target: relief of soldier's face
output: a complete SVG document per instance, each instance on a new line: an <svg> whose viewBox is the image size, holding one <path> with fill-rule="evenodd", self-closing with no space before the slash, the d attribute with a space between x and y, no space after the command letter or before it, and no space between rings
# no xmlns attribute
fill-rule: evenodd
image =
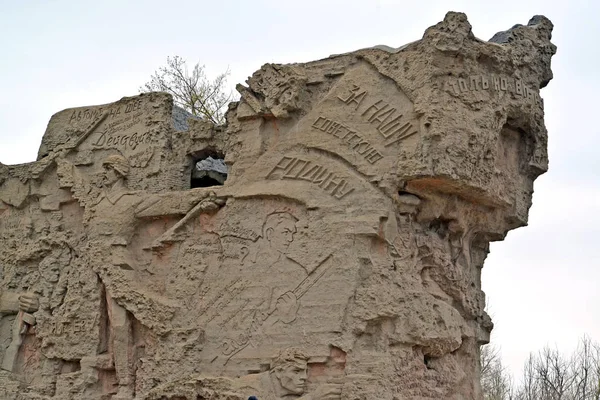
<svg viewBox="0 0 600 400"><path fill-rule="evenodd" d="M107 164L104 168L103 177L102 182L105 187L109 187L111 186L115 183L121 178L120 176L112 166L108 165Z"/></svg>
<svg viewBox="0 0 600 400"><path fill-rule="evenodd" d="M272 248L282 253L286 253L288 248L290 244L294 239L294 235L297 231L294 220L285 218L276 227L269 229L268 235L268 239Z"/></svg>
<svg viewBox="0 0 600 400"><path fill-rule="evenodd" d="M281 388L288 394L294 394L299 395L304 393L306 388L307 372L307 363L303 360L296 360L283 366L274 373L279 381Z"/></svg>
<svg viewBox="0 0 600 400"><path fill-rule="evenodd" d="M52 257L47 257L39 263L39 271L41 275L46 281L50 283L55 283L59 281L60 275L60 267L59 262L56 258Z"/></svg>

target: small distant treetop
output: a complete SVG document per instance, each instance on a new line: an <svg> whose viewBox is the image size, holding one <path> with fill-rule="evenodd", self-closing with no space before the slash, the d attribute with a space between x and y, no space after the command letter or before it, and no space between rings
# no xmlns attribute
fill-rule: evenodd
<svg viewBox="0 0 600 400"><path fill-rule="evenodd" d="M207 78L204 71L204 66L197 63L189 73L185 60L178 56L168 57L166 66L160 67L151 77L150 81L140 87L140 92L162 91L171 94L175 104L194 115L219 125L224 123L228 104L232 98L232 94L225 91L226 80L229 75L229 70L219 75L212 82Z"/></svg>

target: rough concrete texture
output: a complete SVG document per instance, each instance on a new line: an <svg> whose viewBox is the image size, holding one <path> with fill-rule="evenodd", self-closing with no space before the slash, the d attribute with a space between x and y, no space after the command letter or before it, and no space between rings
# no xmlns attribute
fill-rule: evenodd
<svg viewBox="0 0 600 400"><path fill-rule="evenodd" d="M543 16L494 37L499 44L476 39L464 13L448 13L443 22L427 29L422 39L399 48L379 46L303 64L266 64L238 88L242 100L230 105L225 127L194 119L183 123L168 94L152 93L124 99L111 104L62 110L51 118L35 163L0 167L0 263L2 267L0 399L187 399L379 399L481 399L479 380L479 345L488 342L492 326L479 279L490 241L503 239L509 230L526 225L535 178L547 169L547 140L540 89L553 77L549 64L556 49L551 40L552 23ZM226 160L229 175L223 186L189 189L195 163L209 156Z"/></svg>

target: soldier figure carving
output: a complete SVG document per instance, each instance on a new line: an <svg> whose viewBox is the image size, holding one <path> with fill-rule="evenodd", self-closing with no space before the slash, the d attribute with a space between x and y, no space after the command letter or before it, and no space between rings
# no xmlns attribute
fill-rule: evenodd
<svg viewBox="0 0 600 400"><path fill-rule="evenodd" d="M250 272L259 276L275 276L280 277L280 281L269 281L268 294L268 301L261 311L268 312L272 309L276 309L276 319L284 323L290 323L296 318L296 314L300 305L297 297L291 290L307 276L307 272L303 266L287 257L290 244L294 241L294 236L297 231L296 225L297 219L288 212L276 212L268 215L265 220L262 231L262 239L259 245L259 249L254 260L254 265L250 267Z"/></svg>
<svg viewBox="0 0 600 400"><path fill-rule="evenodd" d="M92 219L87 223L90 234L90 246L93 254L100 256L95 262L101 264L94 264L95 269L102 276L110 275L120 271L110 270L115 268L127 271L133 270L135 265L127 247L134 233L136 224L134 210L141 201L138 195L128 190L126 183L130 168L126 159L119 155L110 155L102 163L103 170L102 193L92 207ZM115 399L131 399L133 395L131 363L129 357L133 345L130 333L131 323L126 309L113 298L111 288L107 285L106 298L110 329L109 349L112 355L118 382L118 392ZM105 284L110 280L104 279Z"/></svg>
<svg viewBox="0 0 600 400"><path fill-rule="evenodd" d="M270 370L262 373L244 376L234 381L234 386L242 395L249 396L254 395L260 400L337 400L341 399L342 383L329 383L318 386L313 393L306 393L307 389L308 370L307 357L294 347L282 351L272 362Z"/></svg>

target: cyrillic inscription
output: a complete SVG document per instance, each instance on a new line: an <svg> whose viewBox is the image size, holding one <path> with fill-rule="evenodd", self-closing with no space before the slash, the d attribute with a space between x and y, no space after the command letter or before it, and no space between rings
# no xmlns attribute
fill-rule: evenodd
<svg viewBox="0 0 600 400"><path fill-rule="evenodd" d="M144 113L140 111L133 114L127 115L119 119L111 121L106 125L105 130L107 134L110 134L128 129L141 122L141 117Z"/></svg>
<svg viewBox="0 0 600 400"><path fill-rule="evenodd" d="M396 108L387 103L382 100L378 100L372 103L368 102L369 106L363 109L360 115L367 121L376 127L376 129L383 137L387 141L384 145L386 147L399 142L409 137L418 133L418 129L409 122L407 117ZM362 89L355 84L348 95L344 97L336 97L347 105L354 107L354 111L359 111L368 95L367 91Z"/></svg>
<svg viewBox="0 0 600 400"><path fill-rule="evenodd" d="M315 162L294 157L290 157L284 156L272 170L268 173L267 178L276 179L286 179L303 180L308 181L319 187L337 199L341 199L355 190L348 185L347 180Z"/></svg>
<svg viewBox="0 0 600 400"><path fill-rule="evenodd" d="M96 319L90 320L82 320L78 319L74 320L71 318L63 317L59 317L51 324L51 330L53 334L60 336L68 332L72 334L76 334L82 332L89 332L93 330L96 325Z"/></svg>
<svg viewBox="0 0 600 400"><path fill-rule="evenodd" d="M132 112L139 111L141 110L142 103L142 99L135 99L123 105L117 106L111 106L111 108L107 110L104 109L104 107L100 107L91 109L77 110L73 111L69 120L69 124L70 123L76 122L84 120L92 120L102 115L105 110L108 114L109 119L113 119L123 114L128 114Z"/></svg>
<svg viewBox="0 0 600 400"><path fill-rule="evenodd" d="M383 158L383 155L370 143L359 134L341 123L319 116L312 126L314 128L338 138L368 162L374 164L378 161Z"/></svg>
<svg viewBox="0 0 600 400"><path fill-rule="evenodd" d="M540 98L538 92L528 87L519 79L514 79L503 76L493 75L476 75L465 78L459 78L449 82L455 94L459 94L463 92L486 90L492 90L498 92L503 91L513 93L535 104L540 102Z"/></svg>
<svg viewBox="0 0 600 400"><path fill-rule="evenodd" d="M134 133L130 135L110 135L105 132L102 132L99 137L92 145L97 148L110 148L119 147L128 150L128 149L135 150L139 144L147 144L152 142L152 137L151 133L147 132L142 134Z"/></svg>

